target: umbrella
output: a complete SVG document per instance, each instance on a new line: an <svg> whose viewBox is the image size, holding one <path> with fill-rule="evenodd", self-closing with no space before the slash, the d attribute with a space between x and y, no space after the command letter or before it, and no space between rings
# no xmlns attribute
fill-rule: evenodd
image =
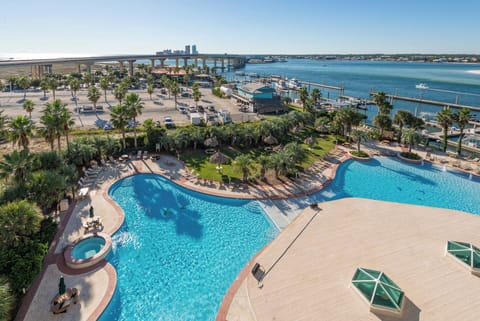
<svg viewBox="0 0 480 321"><path fill-rule="evenodd" d="M216 138L214 137L210 138L209 138L204 141L204 145L208 147L214 147L218 146L218 142Z"/></svg>
<svg viewBox="0 0 480 321"><path fill-rule="evenodd" d="M89 213L90 218L93 218L94 216L94 210L93 206L90 206Z"/></svg>
<svg viewBox="0 0 480 321"><path fill-rule="evenodd" d="M278 140L274 137L271 135L267 136L263 141L265 141L263 142L269 145L273 145L278 144Z"/></svg>
<svg viewBox="0 0 480 321"><path fill-rule="evenodd" d="M63 295L66 291L66 287L65 282L63 276L60 276L59 283L59 295Z"/></svg>
<svg viewBox="0 0 480 321"><path fill-rule="evenodd" d="M209 160L210 160L211 163L219 164L223 164L227 163L229 159L223 154L219 152L217 152L211 156Z"/></svg>
<svg viewBox="0 0 480 321"><path fill-rule="evenodd" d="M315 144L315 140L314 138L310 136L311 137L306 138L304 141L304 143L311 147L312 146Z"/></svg>

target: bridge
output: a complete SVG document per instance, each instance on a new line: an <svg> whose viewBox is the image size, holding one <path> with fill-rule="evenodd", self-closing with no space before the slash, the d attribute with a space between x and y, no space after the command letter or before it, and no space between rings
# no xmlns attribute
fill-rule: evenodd
<svg viewBox="0 0 480 321"><path fill-rule="evenodd" d="M206 61L213 61L215 69L221 69L222 71L226 68L239 68L244 66L246 61L246 57L241 55L217 54L171 54L165 55L119 55L103 56L81 57L58 58L42 59L16 60L8 60L0 61L0 68L9 67L22 67L31 66L31 76L34 78L41 78L44 73L52 73L54 64L68 64L77 65L80 73L82 65L86 66L87 72L91 72L91 66L97 63L114 62L118 62L122 68L127 62L129 75L133 75L134 63L138 60L150 60L152 68L156 68L156 61L160 62L162 68L166 59L175 59L175 67L179 67L179 60L183 60L184 65L188 65L189 60L193 62L196 68L198 68L198 61L202 62L203 69L206 69ZM216 65L220 62L220 66Z"/></svg>

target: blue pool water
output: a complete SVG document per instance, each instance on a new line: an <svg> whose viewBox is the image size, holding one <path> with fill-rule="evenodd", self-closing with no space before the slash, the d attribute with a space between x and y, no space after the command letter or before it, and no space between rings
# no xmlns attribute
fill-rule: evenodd
<svg viewBox="0 0 480 321"><path fill-rule="evenodd" d="M81 241L74 246L71 253L72 257L76 259L87 259L93 256L99 252L105 245L105 239L101 237L91 237Z"/></svg>
<svg viewBox="0 0 480 321"><path fill-rule="evenodd" d="M310 196L310 200L325 201L348 197L356 197L411 204L453 209L480 215L479 195L480 191L480 180L474 176L470 179L468 174L443 169L443 167L434 166L427 162L422 165L411 165L393 158L381 157L376 157L367 162L361 162L350 160L339 166L335 180L324 190Z"/></svg>
<svg viewBox="0 0 480 321"><path fill-rule="evenodd" d="M254 254L277 235L278 231L267 218L257 202L213 197L184 189L157 175L143 174L126 178L114 184L110 190L110 196L121 206L125 213L125 221L120 230L114 233L112 250L107 259L117 270L118 281L115 296L99 320L214 320L220 304L226 292L242 268Z"/></svg>

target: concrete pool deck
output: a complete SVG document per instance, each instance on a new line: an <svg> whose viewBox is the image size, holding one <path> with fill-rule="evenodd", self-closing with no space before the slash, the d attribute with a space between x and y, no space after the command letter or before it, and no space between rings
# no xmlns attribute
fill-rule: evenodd
<svg viewBox="0 0 480 321"><path fill-rule="evenodd" d="M29 291L17 316L17 320L39 320L36 316L41 315L43 320L70 320L87 321L96 320L108 303L114 291L116 283L115 269L108 263L102 266L97 266L87 271L73 271L65 267L61 259L63 251L67 245L84 235L82 224L88 217L88 209L92 204L96 215L102 218L104 229L102 231L112 235L123 223L123 211L107 196L109 187L119 179L138 173L155 173L165 176L180 185L193 190L217 196L264 200L263 207L271 218L280 229L287 228L299 211L299 204L294 204L290 207L280 209L275 205L275 201L288 202L288 198L303 196L319 191L333 179L338 165L349 158L345 148L339 147L323 160L317 162L297 179L275 186L233 185L201 181L186 170L184 164L172 156L162 155L159 160L145 159L133 159L128 161L110 163L103 167L98 178L88 192L88 196L72 205L68 214L63 214L59 232L46 259L41 273ZM55 315L49 312L51 298L58 286L58 279L61 274L68 280L72 280L68 287L82 286L82 278L88 279L89 284L97 288L82 292L79 299L88 302L88 309L80 309L76 306L71 307L67 313ZM379 150L383 155L399 149L390 145L386 152ZM372 151L378 152L377 148Z"/></svg>
<svg viewBox="0 0 480 321"><path fill-rule="evenodd" d="M334 320L338 321L365 320L459 320L480 320L480 307L477 302L480 295L480 278L471 274L469 270L445 254L446 242L450 240L459 241L480 245L480 217L458 211L362 199L349 198L319 204L319 210L307 208L273 241L247 265L243 280L230 289L234 292L227 295L231 302L224 302L216 320L241 321L256 320ZM351 285L351 280L357 267L384 271L406 294L404 317L397 319L371 313L365 300L356 293ZM257 262L266 273L260 283L250 272L252 264Z"/></svg>

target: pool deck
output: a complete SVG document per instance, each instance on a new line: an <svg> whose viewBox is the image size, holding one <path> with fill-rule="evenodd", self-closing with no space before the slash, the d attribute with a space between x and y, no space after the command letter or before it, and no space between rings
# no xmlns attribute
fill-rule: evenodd
<svg viewBox="0 0 480 321"><path fill-rule="evenodd" d="M217 196L262 200L262 206L276 225L281 229L288 228L302 208L309 204L289 204L280 209L275 202L289 202L288 198L305 196L321 190L333 180L338 165L349 158L348 149L339 146L324 159L317 162L308 170L300 174L298 178L275 186L265 186L237 184L223 184L198 179L187 171L183 163L172 156L162 155L159 160L145 159L134 159L122 162L114 162L102 167L102 170L85 198L72 203L68 211L60 216L60 226L49 253L44 261L42 271L28 292L15 320L68 320L87 321L96 320L111 299L116 285L116 271L108 262L86 270L71 270L64 265L62 254L66 246L84 234L82 224L88 217L90 204L94 207L95 214L102 218L105 233L112 234L123 224L123 213L120 207L108 197L108 189L113 183L122 178L139 173L154 173L162 175L180 185L193 190ZM58 277L64 275L67 286L80 288L80 305L70 307L67 313L55 315L49 312L50 302L58 287ZM379 145L370 145L366 148L371 154L392 155L400 150L397 145L383 146ZM444 164L440 155L435 160L440 164Z"/></svg>
<svg viewBox="0 0 480 321"><path fill-rule="evenodd" d="M319 204L319 210L307 208L273 241L264 248L247 266L241 274L240 280L233 285L220 309L217 320L241 321L266 320L334 320L338 321L365 320L446 320L480 320L480 307L477 301L480 294L480 278L471 274L462 264L444 254L447 240L462 241L480 245L480 217L458 211L354 198L349 198ZM371 313L366 302L351 286L351 280L357 267L368 268L385 272L405 293L406 297L403 317L397 319ZM253 264L258 262L265 273L260 283L250 272Z"/></svg>

